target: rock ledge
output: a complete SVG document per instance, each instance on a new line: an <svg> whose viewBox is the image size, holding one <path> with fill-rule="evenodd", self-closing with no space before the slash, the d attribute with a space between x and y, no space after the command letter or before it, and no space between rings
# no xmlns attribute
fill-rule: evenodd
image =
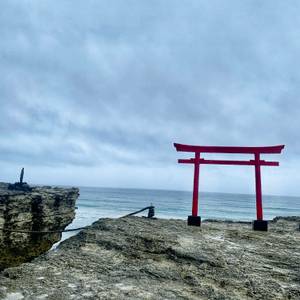
<svg viewBox="0 0 300 300"><path fill-rule="evenodd" d="M203 221L201 228L187 226L186 221L180 220L166 220L162 219L152 220L135 217L127 217L122 219L101 219L74 236L64 241L54 250L49 251L30 262L0 272L0 299L10 299L15 292L22 299L124 299L229 299L300 299L300 233L297 229L300 221L299 217L284 218L279 216L269 223L269 232L252 231L251 224L219 221Z"/></svg>
<svg viewBox="0 0 300 300"><path fill-rule="evenodd" d="M10 183L0 183L0 228L13 230L32 231L47 231L62 230L72 222L75 216L75 202L79 195L79 189L75 188L69 189L45 187L32 187L26 186L26 190L10 190ZM61 233L43 234L37 234L19 233L4 231L0 230L0 270L9 267L16 266L33 258L50 249L52 245L60 240L62 235Z"/></svg>

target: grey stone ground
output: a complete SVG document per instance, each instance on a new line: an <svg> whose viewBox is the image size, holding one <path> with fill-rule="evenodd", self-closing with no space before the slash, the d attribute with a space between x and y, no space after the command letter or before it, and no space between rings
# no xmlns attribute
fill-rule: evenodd
<svg viewBox="0 0 300 300"><path fill-rule="evenodd" d="M269 225L269 232L253 231L250 223L240 223L221 221L203 221L201 228L188 226L184 220L151 220L138 217L128 217L121 219L101 219L74 236L64 241L54 250L49 251L30 262L0 272L0 299L154 299L276 299L300 299L300 244L299 217L275 218Z"/></svg>

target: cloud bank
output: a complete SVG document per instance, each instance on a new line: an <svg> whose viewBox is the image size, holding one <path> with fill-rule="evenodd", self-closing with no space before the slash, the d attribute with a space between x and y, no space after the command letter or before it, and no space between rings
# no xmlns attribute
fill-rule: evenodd
<svg viewBox="0 0 300 300"><path fill-rule="evenodd" d="M280 160L280 168L263 168L263 186L269 194L279 193L299 195L297 184L299 179L300 149L298 134L300 102L300 65L298 57L300 45L300 4L296 1L205 1L125 1L55 1L47 2L28 0L20 2L3 0L0 4L0 166L1 181L17 181L19 171L24 165L28 181L36 183L179 189L192 189L192 168L177 164L177 158L184 158L184 154L175 152L174 142L199 145L259 146L285 144L285 148L280 156L270 156L272 160ZM203 190L254 193L254 170L247 168L215 167L205 167L200 183ZM233 178L227 181L224 177Z"/></svg>

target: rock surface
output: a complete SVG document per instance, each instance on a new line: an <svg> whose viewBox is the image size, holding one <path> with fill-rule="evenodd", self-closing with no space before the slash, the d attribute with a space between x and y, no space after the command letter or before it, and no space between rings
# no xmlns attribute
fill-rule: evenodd
<svg viewBox="0 0 300 300"><path fill-rule="evenodd" d="M300 299L300 231L295 230L299 227L300 217L278 217L269 222L269 232L252 231L251 223L241 223L227 221L203 220L201 228L188 226L185 220L151 220L138 217L128 217L120 219L101 219L69 239L64 241L54 250L49 251L30 262L0 272L0 299L61 299L223 299Z"/></svg>
<svg viewBox="0 0 300 300"><path fill-rule="evenodd" d="M0 228L15 230L30 231L47 231L62 230L73 221L75 214L75 202L79 195L79 189L74 188L70 189L43 187L38 187L26 188L26 191L16 190L9 190L9 183L0 183ZM19 233L4 231L0 230L0 270L9 267L16 266L33 258L50 249L52 245L60 240L62 235L61 233L43 234L37 234Z"/></svg>

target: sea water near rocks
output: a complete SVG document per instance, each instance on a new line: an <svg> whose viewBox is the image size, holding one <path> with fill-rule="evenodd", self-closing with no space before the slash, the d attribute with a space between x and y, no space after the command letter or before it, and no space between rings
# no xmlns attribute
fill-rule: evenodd
<svg viewBox="0 0 300 300"><path fill-rule="evenodd" d="M80 196L76 203L77 208L75 220L66 229L78 228L89 225L101 218L117 218L151 205L151 202L155 207L155 216L159 218L170 219L182 219L186 220L191 213L192 209L192 192L184 191L156 190L143 189L115 188L85 187L78 187L80 190ZM207 218L223 220L244 221L251 221L256 219L256 200L255 195L220 193L215 193L199 192L199 206L198 210L202 220ZM300 216L300 197L276 196L269 196L263 195L263 214L265 220L271 220L277 216ZM63 233L62 241L78 232L73 232ZM137 215L142 215L147 216L147 210Z"/></svg>

